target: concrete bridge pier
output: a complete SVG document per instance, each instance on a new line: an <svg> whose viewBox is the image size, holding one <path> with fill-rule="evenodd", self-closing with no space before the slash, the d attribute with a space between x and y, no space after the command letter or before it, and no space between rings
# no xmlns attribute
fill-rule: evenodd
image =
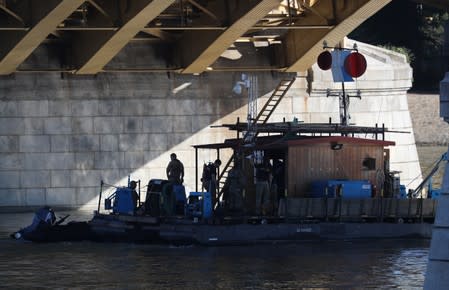
<svg viewBox="0 0 449 290"><path fill-rule="evenodd" d="M442 194L438 199L435 221L434 227L432 233L432 237L426 276L425 279L424 289L429 290L449 289L449 211L448 213L449 205L449 163L447 163L445 169L443 180Z"/></svg>
<svg viewBox="0 0 449 290"><path fill-rule="evenodd" d="M426 275L424 287L425 290L438 290L449 289L449 163L446 163L445 172L444 172L441 196L438 199L435 221L433 230ZM447 72L444 79L440 82L440 116L444 118L445 121L449 123L449 72Z"/></svg>

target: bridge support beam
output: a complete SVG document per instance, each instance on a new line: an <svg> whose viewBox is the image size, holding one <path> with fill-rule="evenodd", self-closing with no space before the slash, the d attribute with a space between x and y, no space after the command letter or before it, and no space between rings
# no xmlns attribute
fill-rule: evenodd
<svg viewBox="0 0 449 290"><path fill-rule="evenodd" d="M429 258L425 280L424 289L429 290L438 290L449 289L449 163L447 163L445 169L442 185L442 192L438 200L435 221L432 236L431 247L429 253ZM445 121L449 122L449 71L440 84L440 116L444 117Z"/></svg>
<svg viewBox="0 0 449 290"><path fill-rule="evenodd" d="M36 9L37 10L36 15L41 16L36 20L36 24L27 32L4 32L0 34L0 38L10 48L6 51L0 51L0 75L6 75L15 72L17 68L46 38L49 34L53 32L58 25L62 22L76 9L85 1L83 0L73 0L55 1L42 1Z"/></svg>
<svg viewBox="0 0 449 290"><path fill-rule="evenodd" d="M79 74L95 74L101 71L108 62L119 53L121 49L127 45L134 37L141 30L151 21L172 4L175 0L155 0L151 1L140 1L137 6L135 1L135 7L131 6L130 18L117 32L104 36L104 34L90 34L86 33L83 43L85 47L76 47L81 52L77 52L79 58L84 62L81 67L76 73ZM88 45L84 44L88 41Z"/></svg>
<svg viewBox="0 0 449 290"><path fill-rule="evenodd" d="M305 71L316 62L316 57L323 49L323 41L325 41L331 46L337 45L343 38L367 19L391 2L391 0L357 0L355 1L335 1L336 5L332 11L332 5L324 1L318 2L314 7L315 10L325 16L327 23L320 23L323 25L335 25L332 29L321 28L312 30L292 30L287 33L284 50L287 60L287 72ZM301 43L301 45L296 45L296 43ZM305 20L310 21L310 19Z"/></svg>
<svg viewBox="0 0 449 290"><path fill-rule="evenodd" d="M186 33L179 46L184 48L183 60L186 66L186 68L181 72L185 74L196 73L200 73L206 70L208 66L218 59L223 52L227 49L241 36L259 20L277 6L282 1L278 0L264 0L254 6L246 7L249 10L244 13L227 29L222 33L214 31L207 33L207 37L204 31L200 37L197 33ZM199 42L194 40L201 38L204 42Z"/></svg>

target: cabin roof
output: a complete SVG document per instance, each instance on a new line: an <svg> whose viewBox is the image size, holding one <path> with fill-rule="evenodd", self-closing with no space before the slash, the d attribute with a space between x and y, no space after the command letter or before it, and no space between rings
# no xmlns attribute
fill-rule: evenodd
<svg viewBox="0 0 449 290"><path fill-rule="evenodd" d="M295 121L293 122L274 122L262 124L257 123L257 133L267 133L271 134L276 133L287 134L285 133L308 134L344 134L348 135L353 134L384 134L385 132L408 133L411 132L399 131L393 131L383 126L377 126L373 127L349 125L345 125L338 123L303 123ZM248 124L239 122L232 124L224 124L217 127L226 127L231 130L242 132L248 129Z"/></svg>
<svg viewBox="0 0 449 290"><path fill-rule="evenodd" d="M252 144L245 144L242 138L234 139L228 139L221 143L194 145L193 148L218 149L227 148L250 147L254 149L286 148L288 146L303 144L316 144L326 142L343 142L347 143L386 146L396 145L394 142L379 140L384 138L385 132L404 133L411 133L403 131L392 131L383 126L368 127L364 126L345 125L338 123L303 123L296 121L291 122L276 122L257 124L256 129L257 136L256 141ZM226 127L230 130L233 130L244 133L248 127L247 123L238 122L231 124L225 124L212 127ZM370 139L356 137L365 135L375 136ZM270 134L267 136L261 136L261 134Z"/></svg>
<svg viewBox="0 0 449 290"><path fill-rule="evenodd" d="M246 146L256 149L265 149L286 148L290 146L326 143L333 143L352 144L382 146L394 146L396 142L388 141L371 139L342 136L304 136L274 135L270 136L257 137L254 144L245 144L243 139L228 139L222 143L218 143L195 145L192 147L200 149L217 149L245 147Z"/></svg>
<svg viewBox="0 0 449 290"><path fill-rule="evenodd" d="M334 143L349 144L368 145L381 146L385 147L390 146L394 146L396 142L390 141L380 140L360 138L343 136L327 136L323 137L317 137L287 140L288 146L303 145L310 145L322 143Z"/></svg>

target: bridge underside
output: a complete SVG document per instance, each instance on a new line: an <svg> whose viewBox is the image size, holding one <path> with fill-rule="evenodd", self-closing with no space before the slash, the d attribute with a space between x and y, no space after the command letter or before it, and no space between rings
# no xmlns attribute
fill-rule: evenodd
<svg viewBox="0 0 449 290"><path fill-rule="evenodd" d="M343 38L364 21L388 4L391 0L198 0L49 0L45 1L29 0L0 0L0 76L20 72L35 72L58 71L81 75L89 75L105 72L127 71L144 72L170 71L185 74L197 74L207 71L260 71L264 70L288 72L306 71L316 60L316 56L322 51L324 40L330 46L337 45Z"/></svg>

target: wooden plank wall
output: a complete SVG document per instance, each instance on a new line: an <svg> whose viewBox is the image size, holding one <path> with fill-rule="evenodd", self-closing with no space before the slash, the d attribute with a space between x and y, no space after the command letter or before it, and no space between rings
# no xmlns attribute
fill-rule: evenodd
<svg viewBox="0 0 449 290"><path fill-rule="evenodd" d="M348 179L359 180L363 179L370 180L372 184L377 184L376 177L383 173L383 165L384 161L383 146L372 145L350 144L344 144L342 150L332 150L330 144L324 144L302 145L293 146L289 148L287 173L288 187L288 197L296 197L306 196L310 189L311 181L334 179ZM375 158L375 170L369 170L363 167L363 160L368 157Z"/></svg>

